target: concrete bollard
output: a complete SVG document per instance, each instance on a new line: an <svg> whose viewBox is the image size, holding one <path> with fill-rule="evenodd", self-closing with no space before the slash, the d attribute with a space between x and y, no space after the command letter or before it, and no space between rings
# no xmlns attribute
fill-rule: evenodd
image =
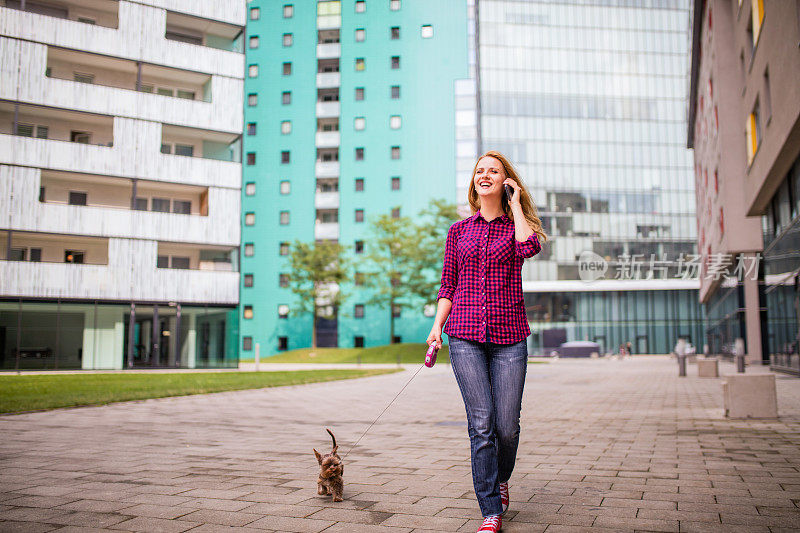
<svg viewBox="0 0 800 533"><path fill-rule="evenodd" d="M257 372L259 371L260 355L260 343L256 343L255 348L255 371Z"/></svg>
<svg viewBox="0 0 800 533"><path fill-rule="evenodd" d="M686 356L683 354L677 354L677 358L679 370L679 377L686 377Z"/></svg>
<svg viewBox="0 0 800 533"><path fill-rule="evenodd" d="M725 418L774 418L778 416L775 374L750 374L742 375L734 374L726 376L723 385L723 401Z"/></svg>

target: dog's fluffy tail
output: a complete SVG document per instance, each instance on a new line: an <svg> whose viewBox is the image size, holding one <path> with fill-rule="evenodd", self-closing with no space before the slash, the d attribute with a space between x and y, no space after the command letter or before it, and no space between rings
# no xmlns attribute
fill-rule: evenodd
<svg viewBox="0 0 800 533"><path fill-rule="evenodd" d="M330 435L332 439L333 444L333 448L337 448L335 447L337 446L334 434L332 433L330 429L326 428L326 430Z"/></svg>

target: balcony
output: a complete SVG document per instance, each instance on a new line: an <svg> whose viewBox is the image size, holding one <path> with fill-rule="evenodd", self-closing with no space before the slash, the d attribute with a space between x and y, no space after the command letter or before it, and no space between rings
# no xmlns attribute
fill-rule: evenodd
<svg viewBox="0 0 800 533"><path fill-rule="evenodd" d="M334 178L339 177L340 173L340 166L338 161L325 162L321 161L317 161L315 167L315 176L318 178Z"/></svg>
<svg viewBox="0 0 800 533"><path fill-rule="evenodd" d="M317 88L338 88L341 84L341 78L339 72L323 72L321 73L317 73Z"/></svg>
<svg viewBox="0 0 800 533"><path fill-rule="evenodd" d="M315 209L338 209L340 205L340 196L338 192L321 192L317 191L315 198Z"/></svg>
<svg viewBox="0 0 800 533"><path fill-rule="evenodd" d="M243 38L244 34L241 27L216 21L175 12L167 11L165 39L234 52L243 52Z"/></svg>
<svg viewBox="0 0 800 533"><path fill-rule="evenodd" d="M222 161L241 162L241 136L233 134L208 130L167 125L162 125L161 153L189 157L195 157Z"/></svg>
<svg viewBox="0 0 800 533"><path fill-rule="evenodd" d="M142 180L137 180L96 175L59 172L44 169L41 173L39 201L46 204L69 205L180 214L202 216L208 216L208 188Z"/></svg>
<svg viewBox="0 0 800 533"><path fill-rule="evenodd" d="M24 9L20 0L7 0L3 3L6 8L25 11L30 13L68 20L89 25L103 26L109 28L117 28L119 20L119 2L115 0L92 0L92 2L63 0L52 2L44 0L25 1Z"/></svg>
<svg viewBox="0 0 800 533"><path fill-rule="evenodd" d="M324 223L320 222L320 223L315 224L315 240L338 240L339 236L339 223Z"/></svg>
<svg viewBox="0 0 800 533"><path fill-rule="evenodd" d="M326 43L322 44L317 44L317 59L328 59L339 58L341 55L341 45L338 43Z"/></svg>
<svg viewBox="0 0 800 533"><path fill-rule="evenodd" d="M340 104L338 101L322 102L317 101L316 106L316 116L319 118L332 118L339 117L340 113Z"/></svg>
<svg viewBox="0 0 800 533"><path fill-rule="evenodd" d="M317 16L317 28L320 30L341 28L341 15L326 15L324 16Z"/></svg>
<svg viewBox="0 0 800 533"><path fill-rule="evenodd" d="M52 47L47 48L46 76L57 79L155 94L173 98L211 102L211 75L155 65L83 52Z"/></svg>
<svg viewBox="0 0 800 533"><path fill-rule="evenodd" d="M37 263L41 262L50 263L61 263L95 265L107 265L109 261L109 239L95 237L12 231L10 255L8 248L8 231L0 231L0 260Z"/></svg>
<svg viewBox="0 0 800 533"><path fill-rule="evenodd" d="M113 146L114 135L113 118L108 116L74 111L0 101L0 134L14 135L39 139L53 140L109 147Z"/></svg>
<svg viewBox="0 0 800 533"><path fill-rule="evenodd" d="M205 245L201 246L190 244L159 242L158 245L156 267L160 269L168 268L172 269L197 270L224 272L238 272L238 248L230 246L218 246L214 247Z"/></svg>
<svg viewBox="0 0 800 533"><path fill-rule="evenodd" d="M337 130L332 132L316 132L316 148L338 148L340 141L340 134Z"/></svg>
<svg viewBox="0 0 800 533"><path fill-rule="evenodd" d="M54 298L74 298L119 300L170 301L227 304L238 304L239 275L236 271L206 270L194 269L160 268L156 267L158 243L134 239L88 239L81 237L49 235L23 235L14 231L12 242L15 259L10 261L0 259L0 294L8 296ZM39 261L19 260L23 247L29 255L31 250L40 249L43 259ZM99 255L92 255L92 245L106 251L106 263L97 263ZM82 263L65 263L63 257L70 251L74 259L81 261L80 252L84 253ZM60 245L41 243L41 241L59 239ZM45 261L45 256L56 258L53 262ZM0 235L5 247L6 235ZM0 252L5 259L5 248Z"/></svg>

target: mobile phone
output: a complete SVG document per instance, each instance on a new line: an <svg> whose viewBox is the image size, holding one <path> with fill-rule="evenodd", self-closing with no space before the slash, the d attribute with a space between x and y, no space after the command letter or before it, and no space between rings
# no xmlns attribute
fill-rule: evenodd
<svg viewBox="0 0 800 533"><path fill-rule="evenodd" d="M436 361L436 356L439 349L435 344L431 344L428 349L425 356L425 366L429 367L433 367Z"/></svg>
<svg viewBox="0 0 800 533"><path fill-rule="evenodd" d="M513 195L513 191L512 187L507 184L504 184L504 187L507 201L511 201L510 200Z"/></svg>

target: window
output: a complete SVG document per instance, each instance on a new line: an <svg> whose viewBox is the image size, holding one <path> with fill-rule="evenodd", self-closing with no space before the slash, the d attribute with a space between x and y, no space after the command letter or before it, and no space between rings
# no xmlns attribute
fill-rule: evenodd
<svg viewBox="0 0 800 533"><path fill-rule="evenodd" d="M285 288L289 286L289 275L285 273L281 273L280 275L279 273L279 286Z"/></svg>
<svg viewBox="0 0 800 533"><path fill-rule="evenodd" d="M280 224L283 225L288 225L290 221L290 215L289 211L281 211L280 214Z"/></svg>
<svg viewBox="0 0 800 533"><path fill-rule="evenodd" d="M18 136L33 137L34 125L22 124L17 123L17 131L16 133Z"/></svg>
<svg viewBox="0 0 800 533"><path fill-rule="evenodd" d="M364 346L364 337L362 336L354 336L354 347L359 348L363 348Z"/></svg>
<svg viewBox="0 0 800 533"><path fill-rule="evenodd" d="M431 25L422 25L421 28L421 34L422 38L432 38L433 36L433 29Z"/></svg>
<svg viewBox="0 0 800 533"><path fill-rule="evenodd" d="M75 131L70 131L70 138L71 142L82 144L91 144L91 132Z"/></svg>
<svg viewBox="0 0 800 533"><path fill-rule="evenodd" d="M365 62L364 58L356 58L355 61L355 70L357 71L361 71L365 70Z"/></svg>
<svg viewBox="0 0 800 533"><path fill-rule="evenodd" d="M81 192L69 191L68 201L69 205L73 205L86 206L87 204L87 193Z"/></svg>
<svg viewBox="0 0 800 533"><path fill-rule="evenodd" d="M363 117L356 117L354 120L354 129L358 131L364 130L365 128L365 118Z"/></svg>
<svg viewBox="0 0 800 533"><path fill-rule="evenodd" d="M250 9L250 20L259 20L260 18L260 9L256 7Z"/></svg>
<svg viewBox="0 0 800 533"><path fill-rule="evenodd" d="M356 88L355 89L355 100L358 101L364 101L365 91L363 87L358 87Z"/></svg>
<svg viewBox="0 0 800 533"><path fill-rule="evenodd" d="M190 145L176 144L175 147L175 155L179 155L183 156L192 157L193 153L194 146Z"/></svg>
<svg viewBox="0 0 800 533"><path fill-rule="evenodd" d="M400 190L400 177L392 177L391 180L391 190Z"/></svg>
<svg viewBox="0 0 800 533"><path fill-rule="evenodd" d="M365 274L362 272L355 272L354 279L354 284L357 286L363 286L365 283Z"/></svg>
<svg viewBox="0 0 800 533"><path fill-rule="evenodd" d="M247 182L245 186L245 194L248 196L254 196L256 192L256 183L254 182Z"/></svg>
<svg viewBox="0 0 800 533"><path fill-rule="evenodd" d="M365 41L365 29L361 28L359 28L355 30L355 41L357 42L361 42Z"/></svg>
<svg viewBox="0 0 800 533"><path fill-rule="evenodd" d="M248 93L248 106L253 107L257 105L257 100L258 96L254 93L250 93L249 95Z"/></svg>
<svg viewBox="0 0 800 533"><path fill-rule="evenodd" d="M248 76L251 78L256 78L258 75L258 65L249 65L248 70Z"/></svg>
<svg viewBox="0 0 800 533"><path fill-rule="evenodd" d="M87 73L73 72L73 80L80 83L93 84L95 76L92 74Z"/></svg>
<svg viewBox="0 0 800 533"><path fill-rule="evenodd" d="M400 208L398 207L394 207L396 208L392 208L391 213L391 217L395 219L400 218Z"/></svg>
<svg viewBox="0 0 800 533"><path fill-rule="evenodd" d="M279 336L278 339L278 350L280 351L284 351L288 350L288 337L284 336Z"/></svg>
<svg viewBox="0 0 800 533"><path fill-rule="evenodd" d="M191 214L191 201L179 200L173 200L173 213L178 214Z"/></svg>
<svg viewBox="0 0 800 533"><path fill-rule="evenodd" d="M392 99L399 99L400 97L400 86L391 86L390 91L390 95Z"/></svg>
<svg viewBox="0 0 800 533"><path fill-rule="evenodd" d="M364 222L364 210L362 209L356 209L355 212L355 221L356 223L360 223Z"/></svg>
<svg viewBox="0 0 800 533"><path fill-rule="evenodd" d="M359 192L364 191L364 178L356 178L355 181L355 191Z"/></svg>
<svg viewBox="0 0 800 533"><path fill-rule="evenodd" d="M748 166L751 165L760 143L761 135L760 127L759 104L757 99L752 112L749 116L746 123L746 132L747 156Z"/></svg>
<svg viewBox="0 0 800 533"><path fill-rule="evenodd" d="M283 6L283 18L292 18L293 16L293 5L291 4L287 4Z"/></svg>
<svg viewBox="0 0 800 533"><path fill-rule="evenodd" d="M768 68L764 73L764 89L763 94L764 108L764 114L766 123L769 123L771 116L771 93L769 75Z"/></svg>
<svg viewBox="0 0 800 533"><path fill-rule="evenodd" d="M256 135L256 131L257 127L256 128L256 123L252 122L247 124L247 135L250 136Z"/></svg>
<svg viewBox="0 0 800 533"><path fill-rule="evenodd" d="M291 104L291 91L287 91L282 93L282 105L287 105Z"/></svg>
<svg viewBox="0 0 800 533"><path fill-rule="evenodd" d="M390 128L393 129L400 129L401 125L401 117L397 115L395 115L390 117Z"/></svg>
<svg viewBox="0 0 800 533"><path fill-rule="evenodd" d="M759 40L760 31L764 16L763 0L752 0L752 29L753 45L755 46Z"/></svg>
<svg viewBox="0 0 800 533"><path fill-rule="evenodd" d="M282 41L283 47L288 47L292 46L293 42L293 34L291 33L284 33L282 37Z"/></svg>
<svg viewBox="0 0 800 533"><path fill-rule="evenodd" d="M328 1L319 1L317 4L317 16L333 16L341 14L341 1L337 0L330 0Z"/></svg>
<svg viewBox="0 0 800 533"><path fill-rule="evenodd" d="M244 307L243 314L243 318L248 319L252 319L254 315L253 310L253 306L249 305L245 305Z"/></svg>
<svg viewBox="0 0 800 533"><path fill-rule="evenodd" d="M355 160L358 161L363 161L364 159L364 148L362 147L357 147L359 148L355 148Z"/></svg>
<svg viewBox="0 0 800 533"><path fill-rule="evenodd" d="M251 212L249 212L245 214L245 225L249 226L253 226L255 223L255 213Z"/></svg>
<svg viewBox="0 0 800 533"><path fill-rule="evenodd" d="M185 257L171 256L171 269L190 269L190 257Z"/></svg>
<svg viewBox="0 0 800 533"><path fill-rule="evenodd" d="M252 337L248 336L242 338L242 347L243 351L252 351L253 341Z"/></svg>
<svg viewBox="0 0 800 533"><path fill-rule="evenodd" d="M96 21L93 19L82 17L78 17L77 20L79 22L88 24L92 24L92 25L96 24Z"/></svg>
<svg viewBox="0 0 800 533"><path fill-rule="evenodd" d="M291 133L292 129L292 125L291 121L282 121L281 124L281 133L285 135Z"/></svg>
<svg viewBox="0 0 800 533"><path fill-rule="evenodd" d="M360 254L364 252L364 241L358 240L355 243L354 247L355 251L356 254Z"/></svg>
<svg viewBox="0 0 800 533"><path fill-rule="evenodd" d="M45 202L46 192L46 188L42 186L40 186L39 197L39 202Z"/></svg>
<svg viewBox="0 0 800 533"><path fill-rule="evenodd" d="M292 71L292 63L290 62L284 62L282 65L282 71L283 75L291 75Z"/></svg>
<svg viewBox="0 0 800 533"><path fill-rule="evenodd" d="M400 147L398 146L392 146L390 151L391 155L391 159L395 160L400 159Z"/></svg>
<svg viewBox="0 0 800 533"><path fill-rule="evenodd" d="M400 28L396 26L390 28L390 39L395 40L400 39Z"/></svg>
<svg viewBox="0 0 800 533"><path fill-rule="evenodd" d="M83 251L69 250L65 250L64 257L64 262L67 263L83 264L85 257L85 252Z"/></svg>
<svg viewBox="0 0 800 533"><path fill-rule="evenodd" d="M290 181L286 180L284 180L280 182L280 194L286 195L291 193L291 186Z"/></svg>
<svg viewBox="0 0 800 533"><path fill-rule="evenodd" d="M281 242L279 245L279 255L285 256L289 254L289 243L287 242Z"/></svg>
<svg viewBox="0 0 800 533"><path fill-rule="evenodd" d="M278 307L278 316L279 318L284 319L288 318L289 310L289 306L285 304L279 304Z"/></svg>
<svg viewBox="0 0 800 533"><path fill-rule="evenodd" d="M247 257L253 257L254 255L254 244L250 243L246 243L244 247L244 256Z"/></svg>
<svg viewBox="0 0 800 533"><path fill-rule="evenodd" d="M395 318L399 318L401 315L401 306L397 305L393 305L392 308L392 316ZM395 337L394 340L395 343L399 342L399 337Z"/></svg>
<svg viewBox="0 0 800 533"><path fill-rule="evenodd" d="M37 125L36 128L36 138L43 139L48 139L49 129L47 126Z"/></svg>
<svg viewBox="0 0 800 533"><path fill-rule="evenodd" d="M254 274L245 274L243 277L244 287L249 287L247 288L253 287L254 278Z"/></svg>
<svg viewBox="0 0 800 533"><path fill-rule="evenodd" d="M249 165L255 165L256 161L256 153L252 152L250 152L246 154L246 164Z"/></svg>
<svg viewBox="0 0 800 533"><path fill-rule="evenodd" d="M362 304L355 304L354 309L354 314L355 318L364 318L364 305Z"/></svg>
<svg viewBox="0 0 800 533"><path fill-rule="evenodd" d="M364 13L366 10L366 2L363 0L357 0L355 4L355 12L358 13Z"/></svg>
<svg viewBox="0 0 800 533"><path fill-rule="evenodd" d="M282 151L281 154L281 163L284 164L289 164L290 162L290 151Z"/></svg>
<svg viewBox="0 0 800 533"><path fill-rule="evenodd" d="M251 36L249 39L249 48L252 49L257 49L259 46L259 37L257 36Z"/></svg>
<svg viewBox="0 0 800 533"><path fill-rule="evenodd" d="M395 11L400 10L401 2L400 0L390 0L390 10Z"/></svg>
<svg viewBox="0 0 800 533"><path fill-rule="evenodd" d="M400 336L394 336L392 342L392 343L397 344L401 343L402 341L402 337Z"/></svg>
<svg viewBox="0 0 800 533"><path fill-rule="evenodd" d="M170 88L157 88L156 93L163 96L167 96L171 97L174 96L174 90Z"/></svg>
<svg viewBox="0 0 800 533"><path fill-rule="evenodd" d="M392 56L391 59L391 69L399 69L400 67L400 57L398 56Z"/></svg>

